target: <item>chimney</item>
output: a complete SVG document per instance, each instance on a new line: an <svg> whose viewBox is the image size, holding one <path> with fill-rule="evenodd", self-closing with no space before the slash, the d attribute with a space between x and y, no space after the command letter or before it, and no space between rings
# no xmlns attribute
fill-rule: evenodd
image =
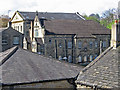
<svg viewBox="0 0 120 90"><path fill-rule="evenodd" d="M116 20L115 19L115 23L112 25L111 36L111 48L112 46L114 50L115 49L120 45L120 21Z"/></svg>
<svg viewBox="0 0 120 90"><path fill-rule="evenodd" d="M8 27L11 27L12 26L12 22L10 20L8 23Z"/></svg>

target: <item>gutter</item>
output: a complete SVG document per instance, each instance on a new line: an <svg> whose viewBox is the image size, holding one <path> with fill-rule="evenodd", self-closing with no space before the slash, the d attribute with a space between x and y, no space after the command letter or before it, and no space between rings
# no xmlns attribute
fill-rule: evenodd
<svg viewBox="0 0 120 90"><path fill-rule="evenodd" d="M8 60L18 49L18 47L16 46L12 48L14 49L13 50L9 52L8 53L3 59L0 63L0 66Z"/></svg>

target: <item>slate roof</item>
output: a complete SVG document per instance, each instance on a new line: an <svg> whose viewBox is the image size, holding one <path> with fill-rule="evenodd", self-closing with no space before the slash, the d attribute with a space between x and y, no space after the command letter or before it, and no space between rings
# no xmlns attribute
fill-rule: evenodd
<svg viewBox="0 0 120 90"><path fill-rule="evenodd" d="M38 17L44 19L70 19L83 20L83 18L80 14L72 13L59 13L55 12L57 13L47 12L38 12ZM36 13L37 12L28 12L18 11L22 16L25 20L34 20Z"/></svg>
<svg viewBox="0 0 120 90"><path fill-rule="evenodd" d="M109 48L99 56L98 57L97 59L96 59L83 69L80 73L76 82L78 84L84 85L86 86L90 86L92 87L97 86L99 88L116 88L115 90L119 87L120 89L120 75L119 77L120 73L120 47L116 48L118 49L112 49L111 47Z"/></svg>
<svg viewBox="0 0 120 90"><path fill-rule="evenodd" d="M63 61L54 60L50 58L45 57L22 49L17 47L14 47L10 49L11 50L15 49L14 50L16 51L12 52L11 56L9 56L5 62L0 66L1 69L2 67L2 83L5 84L11 84L18 83L16 84L23 83L33 82L40 81L47 81L60 80L74 78L78 75L79 71L83 68L80 66L76 66L78 65L68 63ZM6 52L9 52L9 50L8 51ZM5 54L2 56L3 57Z"/></svg>
<svg viewBox="0 0 120 90"><path fill-rule="evenodd" d="M46 30L52 33L57 34L76 34L78 38L79 37L93 37L93 34L110 34L110 30L101 25L99 25L101 24L94 21L90 20L48 20L44 22L45 24L45 26Z"/></svg>

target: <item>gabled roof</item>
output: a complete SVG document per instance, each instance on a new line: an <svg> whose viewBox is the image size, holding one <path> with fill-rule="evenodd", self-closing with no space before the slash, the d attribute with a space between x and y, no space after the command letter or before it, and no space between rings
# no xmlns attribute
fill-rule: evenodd
<svg viewBox="0 0 120 90"><path fill-rule="evenodd" d="M116 49L112 49L112 47L109 48L99 56L98 57L97 59L96 59L83 69L80 73L76 82L77 84L81 84L82 85L94 87L96 86L98 88L116 88L117 90L118 86L120 88L119 82L120 78L119 76L120 72L120 47L119 47Z"/></svg>
<svg viewBox="0 0 120 90"><path fill-rule="evenodd" d="M80 20L84 20L82 16L80 14L72 13L59 13L45 12L38 12L38 17L44 19L71 19ZM36 16L36 12L28 12L18 11L16 12L20 12L19 13L24 19L25 20L34 20L35 16Z"/></svg>
<svg viewBox="0 0 120 90"><path fill-rule="evenodd" d="M54 60L50 58L45 57L22 49L23 48L14 47L8 50L12 51L10 50L16 50L13 52L11 52L9 56L5 61L0 67L1 69L2 67L2 78L1 80L3 84L12 84L27 83L39 81L47 81L60 80L74 78L78 75L79 71L83 68L80 66L76 66L75 64L71 64L63 61Z"/></svg>
<svg viewBox="0 0 120 90"><path fill-rule="evenodd" d="M48 32L56 34L76 34L78 38L79 37L93 37L93 34L110 34L110 30L101 25L99 25L101 24L91 20L46 20L44 24L45 24L45 28Z"/></svg>

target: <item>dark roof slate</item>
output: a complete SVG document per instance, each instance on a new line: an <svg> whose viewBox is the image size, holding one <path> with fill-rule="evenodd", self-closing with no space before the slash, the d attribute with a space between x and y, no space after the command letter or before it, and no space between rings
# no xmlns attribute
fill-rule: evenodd
<svg viewBox="0 0 120 90"><path fill-rule="evenodd" d="M93 37L93 34L110 34L110 30L101 25L99 25L101 24L91 20L48 20L46 21L45 22L45 27L47 31L52 33L59 34L76 34L78 38L79 37Z"/></svg>
<svg viewBox="0 0 120 90"><path fill-rule="evenodd" d="M62 61L54 60L50 58L45 57L22 49L21 48L17 48L15 53L10 57L1 65L2 71L2 83L5 84L23 83L31 82L42 81L58 80L65 79L73 78L77 76L79 72L82 68L82 67Z"/></svg>
<svg viewBox="0 0 120 90"><path fill-rule="evenodd" d="M96 59L83 69L80 73L76 82L78 84L83 84L87 86L94 86L92 87L96 86L100 88L117 88L119 87L120 89L120 82L119 84L120 76L119 77L120 71L120 48L119 46L116 50L111 48L111 47L109 48L99 56L98 57L97 59Z"/></svg>
<svg viewBox="0 0 120 90"><path fill-rule="evenodd" d="M42 19L71 19L82 20L83 17L80 15L75 14L77 13L59 13L45 12L38 12L38 17ZM36 16L36 12L28 12L18 11L22 16L25 20L34 20L35 16Z"/></svg>

